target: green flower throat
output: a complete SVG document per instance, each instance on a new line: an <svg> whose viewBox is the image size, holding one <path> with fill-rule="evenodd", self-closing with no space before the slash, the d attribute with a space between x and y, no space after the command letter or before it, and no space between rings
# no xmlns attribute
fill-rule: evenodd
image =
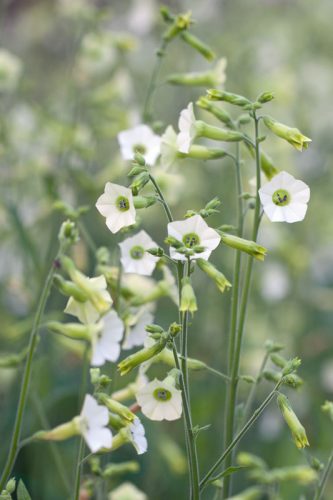
<svg viewBox="0 0 333 500"><path fill-rule="evenodd" d="M290 196L289 192L283 189L279 189L273 193L272 199L275 205L280 206L285 206L289 204L291 199Z"/></svg>

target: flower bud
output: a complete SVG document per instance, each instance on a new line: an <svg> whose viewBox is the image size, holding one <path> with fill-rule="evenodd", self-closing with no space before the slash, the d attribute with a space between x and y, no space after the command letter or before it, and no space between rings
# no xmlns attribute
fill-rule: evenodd
<svg viewBox="0 0 333 500"><path fill-rule="evenodd" d="M134 206L136 209L140 209L147 208L155 204L157 201L156 197L152 196L134 196L133 199Z"/></svg>
<svg viewBox="0 0 333 500"><path fill-rule="evenodd" d="M269 102L275 98L274 93L270 92L264 92L258 96L257 101L262 104Z"/></svg>
<svg viewBox="0 0 333 500"><path fill-rule="evenodd" d="M128 373L138 366L146 361L150 360L163 350L166 345L167 341L167 336L159 338L161 339L150 347L144 348L129 356L123 360L118 364L118 370L122 376Z"/></svg>
<svg viewBox="0 0 333 500"><path fill-rule="evenodd" d="M215 89L208 89L207 92L209 99L214 100L223 101L242 107L248 105L252 105L251 101L240 95L235 94L224 91L222 91Z"/></svg>
<svg viewBox="0 0 333 500"><path fill-rule="evenodd" d="M283 376L283 384L293 388L296 389L297 389L303 385L303 380L296 374L291 374Z"/></svg>
<svg viewBox="0 0 333 500"><path fill-rule="evenodd" d="M182 248L184 246L183 242L182 242L171 236L169 236L164 240L166 244L175 248L178 249Z"/></svg>
<svg viewBox="0 0 333 500"><path fill-rule="evenodd" d="M191 33L187 31L183 31L181 34L181 38L189 45L202 55L208 60L210 61L216 58L216 55L212 49L205 43Z"/></svg>
<svg viewBox="0 0 333 500"><path fill-rule="evenodd" d="M240 452L237 456L237 463L242 466L250 468L266 469L267 465L264 460L257 456L253 454L246 452Z"/></svg>
<svg viewBox="0 0 333 500"><path fill-rule="evenodd" d="M138 194L141 189L149 182L149 175L147 172L143 172L136 176L136 177L132 183L131 182L130 189L131 189L134 196Z"/></svg>
<svg viewBox="0 0 333 500"><path fill-rule="evenodd" d="M262 171L265 175L268 180L271 180L277 173L278 175L278 170L274 165L272 162L271 158L262 150L261 149L260 158L260 167Z"/></svg>
<svg viewBox="0 0 333 500"><path fill-rule="evenodd" d="M69 248L79 241L79 232L77 228L75 223L69 220L65 220L62 224L59 231L58 236L61 248L63 252L67 251L68 249Z"/></svg>
<svg viewBox="0 0 333 500"><path fill-rule="evenodd" d="M164 41L169 42L174 38L180 33L183 31L187 30L190 26L192 22L191 17L191 12L187 12L189 13L180 14L174 18L173 24L170 27L163 35L163 37Z"/></svg>
<svg viewBox="0 0 333 500"><path fill-rule="evenodd" d="M84 302L88 300L88 297L86 293L71 281L66 281L60 274L55 274L53 279L53 283L62 294L68 297L71 296L76 300L80 302Z"/></svg>
<svg viewBox="0 0 333 500"><path fill-rule="evenodd" d="M171 323L173 324L170 324L168 331L169 334L173 337L177 336L180 332L182 328L181 325L175 322Z"/></svg>
<svg viewBox="0 0 333 500"><path fill-rule="evenodd" d="M170 75L167 79L168 83L172 84L188 86L201 86L208 87L215 86L213 87L221 86L225 81L226 77L225 73L226 63L226 59L222 58L217 62L216 66L212 69L207 71L201 72L179 73Z"/></svg>
<svg viewBox="0 0 333 500"><path fill-rule="evenodd" d="M90 341L102 328L102 324L91 324L67 323L63 323L55 321L50 321L46 323L47 328L54 333L58 333L70 338L77 340L83 340Z"/></svg>
<svg viewBox="0 0 333 500"><path fill-rule="evenodd" d="M284 368L282 374L285 375L283 376L288 375L296 371L301 364L301 360L299 358L295 357L287 362Z"/></svg>
<svg viewBox="0 0 333 500"><path fill-rule="evenodd" d="M234 130L224 129L214 126L209 125L203 121L199 120L196 120L195 125L197 133L197 137L205 137L214 140L228 142L236 142L244 140L244 135L240 132Z"/></svg>
<svg viewBox="0 0 333 500"><path fill-rule="evenodd" d="M277 398L277 402L281 412L285 420L291 431L293 439L298 449L309 445L305 429L300 422L297 416L294 412L290 405L287 397L283 394L279 394Z"/></svg>
<svg viewBox="0 0 333 500"><path fill-rule="evenodd" d="M270 356L271 361L275 364L274 365L280 368L284 369L287 363L287 360L282 357L281 355L274 353L273 352Z"/></svg>
<svg viewBox="0 0 333 500"><path fill-rule="evenodd" d="M215 209L221 205L221 202L218 197L215 197L207 203L205 207L206 210Z"/></svg>
<svg viewBox="0 0 333 500"><path fill-rule="evenodd" d="M270 340L267 340L265 343L265 348L268 353L277 352L278 352L284 349L286 347L282 344L279 344L274 342Z"/></svg>
<svg viewBox="0 0 333 500"><path fill-rule="evenodd" d="M308 148L311 139L305 136L296 128L292 128L278 122L274 119L268 116L264 116L263 120L267 128L271 130L274 134L290 143L293 147L300 151Z"/></svg>
<svg viewBox="0 0 333 500"><path fill-rule="evenodd" d="M281 379L281 373L272 371L270 370L265 370L262 375L264 379L271 382L278 383Z"/></svg>
<svg viewBox="0 0 333 500"><path fill-rule="evenodd" d="M196 261L201 270L207 274L215 283L218 288L222 293L227 289L227 290L232 286L231 284L224 275L224 274L219 271L212 263L203 259L197 259Z"/></svg>
<svg viewBox="0 0 333 500"><path fill-rule="evenodd" d="M157 333L162 334L164 331L164 329L160 326L156 324L149 324L145 326L145 330L149 333Z"/></svg>
<svg viewBox="0 0 333 500"><path fill-rule="evenodd" d="M137 151L136 151L134 155L134 161L140 165L141 167L145 167L146 163L144 156Z"/></svg>
<svg viewBox="0 0 333 500"><path fill-rule="evenodd" d="M256 242L248 240L229 234L222 232L220 232L222 242L227 245L231 247L249 254L250 255L258 260L263 261L267 253L267 249L257 244Z"/></svg>
<svg viewBox="0 0 333 500"><path fill-rule="evenodd" d="M333 402L329 401L325 401L325 402L321 407L322 411L328 414L329 418L333 421Z"/></svg>
<svg viewBox="0 0 333 500"><path fill-rule="evenodd" d="M33 439L42 440L61 441L80 434L80 426L79 421L80 417L74 417L71 421L67 422L47 431L38 431L33 435Z"/></svg>
<svg viewBox="0 0 333 500"><path fill-rule="evenodd" d="M189 278L183 278L182 280L181 297L180 302L180 306L179 310L182 312L189 312L192 314L197 311L197 304L195 294Z"/></svg>
<svg viewBox="0 0 333 500"><path fill-rule="evenodd" d="M207 110L209 112L228 127L230 128L234 128L234 125L231 117L228 112L223 109L212 103L210 99L202 96L199 99L196 103L197 105L203 109Z"/></svg>
<svg viewBox="0 0 333 500"><path fill-rule="evenodd" d="M1 355L0 358L0 368L13 368L19 366L25 359L27 355L28 349L29 348L24 348L22 351L17 354L13 354Z"/></svg>
<svg viewBox="0 0 333 500"><path fill-rule="evenodd" d="M16 485L16 482L14 478L11 478L7 483L5 488L8 493L14 493Z"/></svg>
<svg viewBox="0 0 333 500"><path fill-rule="evenodd" d="M152 255L158 257L163 257L164 255L164 250L162 248L158 247L154 248L150 248L145 251Z"/></svg>
<svg viewBox="0 0 333 500"><path fill-rule="evenodd" d="M102 477L105 478L110 478L114 479L115 476L129 473L133 473L138 472L140 467L139 466L138 462L132 461L127 461L129 462L115 463L111 463L106 466L102 472Z"/></svg>
<svg viewBox="0 0 333 500"><path fill-rule="evenodd" d="M177 152L177 157L182 158L189 158L201 160L209 160L222 158L226 156L226 151L222 149L212 148L208 148L204 146L200 145L191 145L190 149L189 149L188 153Z"/></svg>
<svg viewBox="0 0 333 500"><path fill-rule="evenodd" d="M135 418L135 414L129 410L126 406L108 396L109 395L102 393L97 394L97 398L101 404L105 406L112 412L129 422L133 422Z"/></svg>
<svg viewBox="0 0 333 500"><path fill-rule="evenodd" d="M127 175L129 176L127 177L134 177L144 172L147 172L147 168L140 166L136 165L132 167L132 168Z"/></svg>

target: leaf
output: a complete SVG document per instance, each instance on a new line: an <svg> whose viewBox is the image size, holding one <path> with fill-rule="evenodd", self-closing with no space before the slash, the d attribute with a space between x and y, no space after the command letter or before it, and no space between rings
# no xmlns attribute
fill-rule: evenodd
<svg viewBox="0 0 333 500"><path fill-rule="evenodd" d="M16 495L17 495L17 500L32 500L30 495L27 490L22 480L20 480L18 484Z"/></svg>
<svg viewBox="0 0 333 500"><path fill-rule="evenodd" d="M247 466L230 466L219 474L210 479L209 483L211 483L219 479L227 477L235 473L240 471L242 469L247 468Z"/></svg>

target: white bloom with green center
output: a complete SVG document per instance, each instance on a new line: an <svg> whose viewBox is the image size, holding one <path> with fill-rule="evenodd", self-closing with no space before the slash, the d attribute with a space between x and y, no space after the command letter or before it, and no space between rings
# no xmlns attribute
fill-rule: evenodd
<svg viewBox="0 0 333 500"><path fill-rule="evenodd" d="M79 417L75 417L79 426L81 434L85 440L92 453L96 452L102 448L111 448L112 444L112 433L107 427L109 420L109 413L106 407L98 404L96 400L91 395L86 394L82 410Z"/></svg>
<svg viewBox="0 0 333 500"><path fill-rule="evenodd" d="M180 131L177 137L177 142L178 150L183 153L188 153L191 146L197 134L196 124L196 120L193 109L193 103L191 102L186 106L188 107L181 111L179 120L178 125Z"/></svg>
<svg viewBox="0 0 333 500"><path fill-rule="evenodd" d="M149 126L142 124L131 129L123 131L118 134L118 140L121 150L122 157L126 160L133 160L136 152L140 153L144 157L147 164L154 165L160 153L161 142L161 138L153 132Z"/></svg>
<svg viewBox="0 0 333 500"><path fill-rule="evenodd" d="M137 452L139 456L147 451L148 444L145 435L145 430L143 425L138 417L136 417L133 422L129 427L130 433L130 437L131 441Z"/></svg>
<svg viewBox="0 0 333 500"><path fill-rule="evenodd" d="M105 186L105 191L98 199L96 203L96 208L106 219L106 224L112 233L118 232L121 228L129 226L135 223L136 212L133 201L132 191L128 188L113 183L107 182Z"/></svg>
<svg viewBox="0 0 333 500"><path fill-rule="evenodd" d="M154 269L159 258L148 253L146 250L151 248L155 248L158 246L144 230L142 230L132 237L128 238L119 244L121 251L121 262L125 273L134 273L149 276L153 273Z"/></svg>
<svg viewBox="0 0 333 500"><path fill-rule="evenodd" d="M295 179L292 175L284 171L278 174L268 183L262 186L259 190L260 199L265 213L272 222L284 222L293 223L304 219L308 206L307 204L310 198L310 188L303 181Z"/></svg>
<svg viewBox="0 0 333 500"><path fill-rule="evenodd" d="M86 324L90 324L94 323L100 319L100 313L89 299L84 302L80 302L76 300L72 297L70 297L65 308L64 312L68 314L72 315L78 318L80 322ZM111 306L113 302L111 297L107 289L107 285L105 277L102 275L97 277L91 278L86 278L92 291L95 291L99 294L100 298Z"/></svg>
<svg viewBox="0 0 333 500"><path fill-rule="evenodd" d="M133 316L134 322L130 326L129 330L122 347L124 350L128 350L136 346L142 346L147 338L147 333L145 329L146 325L153 323L154 317L146 308L142 308L137 315Z"/></svg>
<svg viewBox="0 0 333 500"><path fill-rule="evenodd" d="M149 419L158 421L165 420L175 420L180 418L182 413L182 406L181 391L175 387L175 379L171 376L169 376L162 381L155 379L139 390L136 396L138 404L140 405L142 413Z"/></svg>
<svg viewBox="0 0 333 500"><path fill-rule="evenodd" d="M200 253L195 253L189 258L193 259L202 258L200 259L208 260L213 250L219 245L221 238L219 234L214 229L210 228L200 215L195 215L182 221L175 221L168 224L168 235L175 238L184 244L185 247L192 250L197 246L204 247L204 251ZM173 259L186 261L187 257L179 252L174 248L170 246L170 255Z"/></svg>
<svg viewBox="0 0 333 500"><path fill-rule="evenodd" d="M119 357L121 349L120 345L124 331L124 324L115 311L111 311L104 316L100 322L101 327L93 337L91 341L92 345L92 349L91 366L102 366L107 361L116 362Z"/></svg>

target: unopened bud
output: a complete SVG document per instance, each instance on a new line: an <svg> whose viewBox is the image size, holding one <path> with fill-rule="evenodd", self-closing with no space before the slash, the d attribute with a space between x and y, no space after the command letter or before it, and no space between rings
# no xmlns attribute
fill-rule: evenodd
<svg viewBox="0 0 333 500"><path fill-rule="evenodd" d="M300 422L297 416L291 407L287 397L283 394L279 394L277 398L277 402L281 412L287 424L291 431L293 439L298 449L309 445L305 429Z"/></svg>
<svg viewBox="0 0 333 500"><path fill-rule="evenodd" d="M134 206L136 209L140 209L147 208L153 205L157 202L157 200L155 196L134 196L133 199Z"/></svg>
<svg viewBox="0 0 333 500"><path fill-rule="evenodd" d="M150 248L145 251L152 255L158 257L163 257L164 255L164 250L162 248L158 247L154 248Z"/></svg>
<svg viewBox="0 0 333 500"><path fill-rule="evenodd" d="M139 192L149 181L149 175L147 172L143 172L137 176L131 184L130 187L134 196L136 196Z"/></svg>
<svg viewBox="0 0 333 500"><path fill-rule="evenodd" d="M166 345L167 341L167 336L163 337L161 336L159 341L150 347L144 348L129 356L123 360L118 364L118 370L122 376L128 373L138 366L146 361L150 360L162 351Z"/></svg>
<svg viewBox="0 0 333 500"><path fill-rule="evenodd" d="M138 151L135 151L134 157L134 161L140 165L141 167L145 167L146 163L144 156Z"/></svg>
<svg viewBox="0 0 333 500"><path fill-rule="evenodd" d="M181 38L189 45L202 55L208 60L210 61L216 58L216 54L214 52L207 44L202 41L197 37L191 33L187 31L183 31L181 34Z"/></svg>
<svg viewBox="0 0 333 500"><path fill-rule="evenodd" d="M292 128L278 122L274 119L268 116L264 116L263 120L267 128L271 130L274 134L290 143L293 147L300 151L308 148L311 139L305 136L296 128Z"/></svg>
<svg viewBox="0 0 333 500"><path fill-rule="evenodd" d="M209 89L207 92L209 98L213 100L223 101L242 107L248 105L252 105L251 101L240 95L235 94L224 91L222 91L215 89Z"/></svg>
<svg viewBox="0 0 333 500"><path fill-rule="evenodd" d="M106 394L100 392L97 396L99 402L108 408L108 410L118 415L122 418L131 423L133 422L136 417L134 413L130 411L127 407L118 401L115 400Z"/></svg>
<svg viewBox="0 0 333 500"><path fill-rule="evenodd" d="M256 242L244 239L237 236L231 235L227 233L221 232L221 239L223 243L231 247L242 251L247 253L258 260L263 261L267 253L267 249L257 244Z"/></svg>
<svg viewBox="0 0 333 500"><path fill-rule="evenodd" d="M278 172L278 170L274 165L270 157L262 150L261 149L260 158L260 166L262 171L268 180L271 180Z"/></svg>
<svg viewBox="0 0 333 500"><path fill-rule="evenodd" d="M258 96L257 101L262 104L266 103L274 99L274 93L270 92L264 92Z"/></svg>
<svg viewBox="0 0 333 500"><path fill-rule="evenodd" d="M66 281L60 274L55 274L53 279L53 283L62 294L68 297L71 296L79 302L84 302L88 300L88 295L81 289L71 281Z"/></svg>
<svg viewBox="0 0 333 500"><path fill-rule="evenodd" d="M219 271L212 263L203 259L197 259L196 261L201 270L207 274L215 283L218 288L222 293L226 290L227 290L232 286L231 284L224 275L224 274Z"/></svg>
<svg viewBox="0 0 333 500"><path fill-rule="evenodd" d="M180 309L178 309L182 312L189 312L192 314L197 311L197 304L195 294L189 278L183 278L182 283L181 294L180 305Z"/></svg>

